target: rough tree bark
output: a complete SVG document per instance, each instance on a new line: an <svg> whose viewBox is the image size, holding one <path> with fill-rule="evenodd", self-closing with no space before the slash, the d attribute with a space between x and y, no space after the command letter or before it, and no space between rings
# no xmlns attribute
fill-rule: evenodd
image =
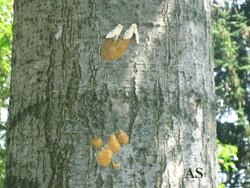
<svg viewBox="0 0 250 188"><path fill-rule="evenodd" d="M31 1L15 0L14 4L13 51L10 104L9 115L9 125L7 139L7 154L5 186L9 188L26 187L52 188L113 187L119 188L124 187L202 187L213 188L217 187L217 167L215 113L215 99L211 45L211 28L209 0L185 1L162 1L158 0L130 1L98 0ZM132 39L123 57L106 62L101 55L106 34L120 23L124 27L120 38L132 23L137 23L140 39L139 46ZM93 146L92 141L96 136L103 139L102 147L106 146L113 131L117 134L120 128L129 135L129 144L121 146L121 152L113 154L112 162L121 164L120 168L114 168L112 164L106 167L99 165L97 156L101 149Z"/></svg>

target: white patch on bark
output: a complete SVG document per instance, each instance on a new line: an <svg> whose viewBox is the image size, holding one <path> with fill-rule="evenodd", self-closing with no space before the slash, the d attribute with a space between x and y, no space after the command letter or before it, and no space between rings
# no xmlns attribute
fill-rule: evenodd
<svg viewBox="0 0 250 188"><path fill-rule="evenodd" d="M58 31L55 35L55 37L57 40L61 37L62 33L62 25L60 24L58 24Z"/></svg>

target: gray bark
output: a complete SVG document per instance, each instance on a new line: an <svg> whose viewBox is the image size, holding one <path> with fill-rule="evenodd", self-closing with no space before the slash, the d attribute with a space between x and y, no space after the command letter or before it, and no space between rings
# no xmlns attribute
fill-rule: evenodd
<svg viewBox="0 0 250 188"><path fill-rule="evenodd" d="M9 127L7 141L7 155L5 187L11 188L24 187L54 188L109 187L168 187L200 187L213 188L218 187L217 178L217 160L215 112L215 94L214 90L211 36L210 6L208 0L186 1L116 1L112 0L86 1L81 0L49 1L25 1L15 0L14 6L13 51L10 104L9 115ZM101 48L108 32L121 23L124 27L121 36L132 23L137 23L140 36L139 46L132 40L125 55L121 58L106 62L101 56ZM101 148L95 148L91 142L95 137L102 137L105 146L111 134L121 129L129 134L130 143L121 147L121 152L113 155L112 162L122 164L119 168L101 166L98 162L97 156ZM196 172L196 168L203 173L203 178ZM194 176L190 175L190 169Z"/></svg>

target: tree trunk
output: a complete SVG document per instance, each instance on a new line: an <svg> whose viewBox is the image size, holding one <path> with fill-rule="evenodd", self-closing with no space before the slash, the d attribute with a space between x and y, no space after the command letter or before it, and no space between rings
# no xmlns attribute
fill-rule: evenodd
<svg viewBox="0 0 250 188"><path fill-rule="evenodd" d="M72 188L92 187L104 188L149 187L200 187L217 188L217 160L215 110L215 98L212 61L210 8L209 1L132 1L72 1L25 1L15 0L14 6L13 52L10 105L9 114L9 127L7 139L7 154L5 187ZM140 40L138 45L132 38L123 57L106 62L102 56L102 48L107 34L119 24L124 26L119 40L124 33L133 23L137 24ZM119 128L129 135L129 144L121 144L120 152L112 154L112 164L103 167L97 159L102 147L108 149L110 136L114 131L118 136ZM96 138L101 138L103 142L101 148L96 148L91 142ZM120 167L114 168L113 163L120 163Z"/></svg>

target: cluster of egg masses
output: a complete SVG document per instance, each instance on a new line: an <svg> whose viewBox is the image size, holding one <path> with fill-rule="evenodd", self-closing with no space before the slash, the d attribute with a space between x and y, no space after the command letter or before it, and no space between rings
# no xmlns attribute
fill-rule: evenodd
<svg viewBox="0 0 250 188"><path fill-rule="evenodd" d="M110 137L109 144L107 149L102 148L99 154L98 155L98 162L103 166L109 166L111 162L112 158L112 154L115 153L120 152L120 143L126 145L129 143L129 138L127 134L124 131L120 130L119 131L118 139L116 138L115 133L111 134ZM102 139L100 138L94 138L96 139L92 140L93 145L98 148L101 147L102 143ZM120 166L120 164L115 164L113 163L114 168L116 168Z"/></svg>

